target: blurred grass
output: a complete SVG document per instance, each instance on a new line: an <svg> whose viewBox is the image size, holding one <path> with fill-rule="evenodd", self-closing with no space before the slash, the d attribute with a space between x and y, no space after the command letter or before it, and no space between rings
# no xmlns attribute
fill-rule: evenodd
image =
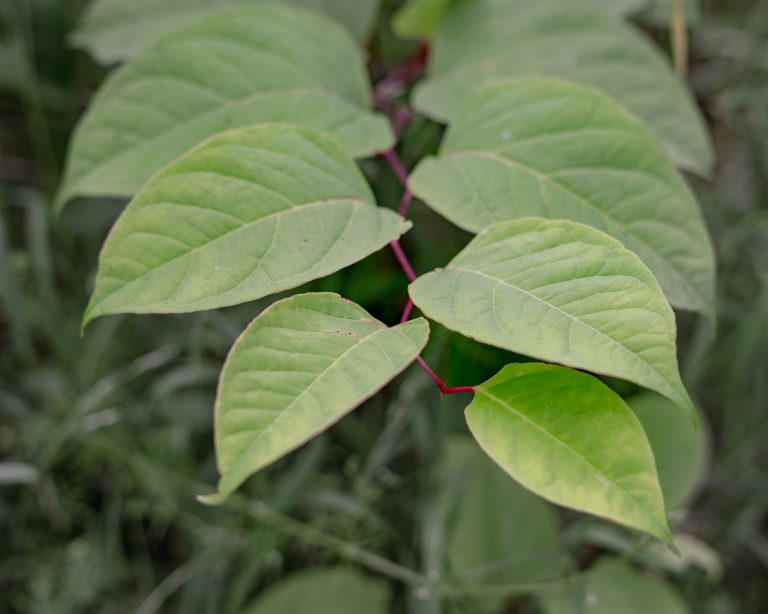
<svg viewBox="0 0 768 614"><path fill-rule="evenodd" d="M200 506L194 496L210 491L216 477L212 446L211 413L217 373L232 339L269 300L210 313L181 316L112 317L96 321L81 339L79 329L101 242L122 204L98 201L71 203L60 219L53 219L49 207L72 126L105 72L64 42L84 3L72 0L3 0L0 4L0 515L0 611L27 613L124 612L239 613L258 591L295 569L344 561L395 578L397 612L479 612L477 602L445 581L443 602L418 584L441 570L447 537L435 522L438 459L449 434L462 430L461 409L467 398L441 397L415 368L325 435L251 480L240 497L221 510ZM714 427L713 463L705 489L681 521L681 528L712 546L723 560L725 575L719 584L693 569L674 577L694 613L768 612L768 220L768 1L709 0L693 35L690 80L712 126L719 162L711 183L693 179L716 243L720 273L718 330L715 338L695 319L681 316L681 352L686 381ZM311 287L342 292L388 323L398 320L406 285L389 253L383 252ZM428 357L450 383L477 383L491 374L509 357L437 328ZM403 241L419 272L445 262L468 238L416 202L412 216L417 226ZM403 157L409 165L437 145L441 129L418 118L407 129ZM561 542L572 567L597 556L581 539L591 522L570 516ZM382 204L396 206L399 188L383 164L370 160L363 165ZM375 55L384 63L397 61L403 52L386 33ZM508 611L536 611L532 603L518 599Z"/></svg>

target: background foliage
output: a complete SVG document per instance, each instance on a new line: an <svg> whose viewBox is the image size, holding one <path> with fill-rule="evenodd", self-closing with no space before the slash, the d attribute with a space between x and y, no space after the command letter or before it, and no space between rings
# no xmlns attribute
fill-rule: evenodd
<svg viewBox="0 0 768 614"><path fill-rule="evenodd" d="M502 595L512 595L507 611L563 612L564 594L547 584L559 572L590 567L580 581L606 605L616 584L627 588L619 599L648 592L648 586L622 582L630 562L671 580L690 612L762 612L768 608L767 480L768 336L768 63L768 1L707 0L699 13L692 13L692 60L689 79L713 132L718 161L712 181L693 180L715 242L719 265L718 326L715 341L693 316L680 318L683 378L709 418L711 444L710 461L701 460L701 488L661 475L664 492L695 493L681 515L685 558L679 560L598 521L560 512L511 485L466 447L460 411L468 399L441 396L415 366L381 394L310 445L249 481L248 494L217 510L199 505L194 496L208 491L216 476L211 441L211 408L218 369L235 336L267 301L190 316L110 317L93 322L86 337L79 337L80 318L90 292L98 248L122 203L85 201L56 218L51 209L72 127L107 72L68 43L84 7L75 0L4 0L0 5L0 456L0 591L9 612L202 612L285 611L278 579L308 583L282 589L286 595L341 585L352 605L358 590L370 611L387 611L390 590L395 612L475 612L502 608ZM340 292L388 323L399 317L406 284L391 254L382 251L328 279L308 285L307 290ZM475 345L436 327L427 354L450 383L483 381L505 364L503 352ZM420 272L445 263L466 243L468 237L417 202L413 212L416 227L404 240ZM412 53L386 27L399 3L387 1L370 56L374 79ZM436 149L441 128L419 116L406 128L403 156L409 166ZM378 159L362 165L382 205L396 207L400 187ZM668 47L663 8L649 8L635 21L663 47ZM652 420L656 399L633 402L647 429ZM483 567L497 549L521 557L498 568ZM420 583L438 573L446 579L435 592L426 591ZM348 568L299 577L297 571L340 564ZM473 539L476 526L494 527L492 541ZM524 597L533 582L549 596L536 602ZM621 554L624 564L606 559L609 552Z"/></svg>

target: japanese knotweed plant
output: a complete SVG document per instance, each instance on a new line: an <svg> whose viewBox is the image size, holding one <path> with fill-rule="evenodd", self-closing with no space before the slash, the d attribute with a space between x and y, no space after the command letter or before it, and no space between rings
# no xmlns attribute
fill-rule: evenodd
<svg viewBox="0 0 768 614"><path fill-rule="evenodd" d="M402 321L392 326L374 319L364 308L332 293L299 294L277 301L258 315L235 342L221 372L215 409L215 444L221 478L216 492L200 500L219 504L252 475L334 424L417 360L444 393L474 394L465 418L479 446L515 480L551 502L617 521L673 544L652 451L640 422L622 398L593 374L623 379L662 394L694 420L695 410L678 372L674 307L713 317L714 271L712 247L696 201L674 166L705 175L712 161L708 138L689 96L658 52L621 20L614 5L596 0L477 0L473 2L416 2L397 18L396 28L432 37L425 77L414 89L414 109L449 125L438 155L422 160L410 175L394 151L403 109L386 93L400 90L417 70L410 65L388 74L372 96L360 46L376 13L376 2L311 2L103 0L94 4L75 40L103 60L125 60L101 88L75 132L59 205L75 197L102 196L131 198L105 243L84 324L107 314L192 312L239 304L286 291L335 272L389 245L412 284ZM541 361L509 364L487 382L447 387L421 358L432 320L472 339ZM407 219L413 195L475 237L446 267L416 276L398 240L412 225ZM355 160L376 155L388 163L405 188L398 212L379 206Z"/></svg>

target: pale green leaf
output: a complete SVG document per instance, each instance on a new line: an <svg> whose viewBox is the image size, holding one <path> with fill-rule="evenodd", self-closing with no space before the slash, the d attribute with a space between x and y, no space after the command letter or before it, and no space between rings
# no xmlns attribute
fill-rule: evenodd
<svg viewBox="0 0 768 614"><path fill-rule="evenodd" d="M491 223L530 215L583 222L612 235L640 257L655 275L673 306L709 314L714 308L714 253L696 201L643 124L619 105L597 91L567 82L539 78L493 82L481 87L470 99L449 129L439 158L424 159L409 180L414 193L441 214L466 230L476 232Z"/></svg>
<svg viewBox="0 0 768 614"><path fill-rule="evenodd" d="M553 507L516 483L487 457L473 441L466 437L449 439L441 466L443 485L442 499L450 511L446 515L453 520L448 529L447 552L449 562L448 573L458 576L461 583L510 584L552 580L559 573L558 540L558 518Z"/></svg>
<svg viewBox="0 0 768 614"><path fill-rule="evenodd" d="M535 493L557 504L606 518L649 533L671 545L671 537L651 449L639 421L621 398L603 383L590 375L559 366L537 363L510 364L491 379L475 388L475 398L466 410L466 418L472 434L488 455L516 480Z"/></svg>
<svg viewBox="0 0 768 614"><path fill-rule="evenodd" d="M261 0L92 0L78 28L72 37L72 44L88 51L101 63L111 63L131 59L165 36L201 19L237 5L244 6L257 4ZM358 40L365 40L372 27L378 12L380 0L275 0L273 4L291 5L312 9L340 21Z"/></svg>
<svg viewBox="0 0 768 614"><path fill-rule="evenodd" d="M113 75L102 88L78 126L69 153L65 176L58 200L60 205L73 196L133 196L152 174L201 141L224 130L265 122L286 122L307 125L336 134L354 156L367 156L388 147L393 139L387 118L369 112L370 94L362 56L343 29L319 15L266 4L220 12L166 38Z"/></svg>
<svg viewBox="0 0 768 614"><path fill-rule="evenodd" d="M355 304L333 293L298 295L275 303L254 320L235 343L228 357L220 378L215 414L217 460L221 477L217 494L204 498L207 503L220 503L251 475L325 430L377 391L415 360L427 341L429 331L426 320L419 318L390 329Z"/></svg>
<svg viewBox="0 0 768 614"><path fill-rule="evenodd" d="M565 584L561 590L542 597L544 614L582 614L586 612L593 614L687 614L691 612L682 598L672 586L664 581L639 572L618 559L605 558L601 560L590 570L577 576Z"/></svg>
<svg viewBox="0 0 768 614"><path fill-rule="evenodd" d="M660 141L675 164L702 174L709 173L712 162L711 147L702 120L685 88L674 76L667 62L653 46L629 26L602 8L570 0L548 0L544 3L526 0L478 0L453 4L444 14L436 31L429 69L430 79L416 90L415 103L417 109L438 120L452 120L460 110L464 100L481 83L494 77L548 76L572 80L597 88L621 102L643 120Z"/></svg>
<svg viewBox="0 0 768 614"><path fill-rule="evenodd" d="M444 268L422 276L410 285L410 297L425 315L451 329L482 342L536 358L625 379L664 394L693 416L695 411L678 373L675 343L676 329L674 315L654 277L636 255L625 248L616 240L593 228L569 221L525 218L492 225L483 231Z"/></svg>
<svg viewBox="0 0 768 614"><path fill-rule="evenodd" d="M708 462L709 432L700 415L698 428L678 412L669 400L652 393L645 393L630 400L629 404L642 423L653 450L667 507L673 509L686 505L701 485L706 474Z"/></svg>
<svg viewBox="0 0 768 614"><path fill-rule="evenodd" d="M116 223L102 249L94 292L84 317L86 323L97 316L120 312L147 313L192 312L250 301L328 275L373 253L405 232L411 226L391 210L378 208L363 176L337 139L311 129L281 124L264 124L221 134L189 152L154 176L130 203Z"/></svg>
<svg viewBox="0 0 768 614"><path fill-rule="evenodd" d="M242 614L390 614L391 592L386 581L369 577L351 568L338 567L336 568L316 568L294 573L270 586L253 604L244 610Z"/></svg>

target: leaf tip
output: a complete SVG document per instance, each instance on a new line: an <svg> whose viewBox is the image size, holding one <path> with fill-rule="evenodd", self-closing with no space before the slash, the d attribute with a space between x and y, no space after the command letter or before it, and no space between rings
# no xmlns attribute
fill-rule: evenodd
<svg viewBox="0 0 768 614"><path fill-rule="evenodd" d="M210 506L217 506L223 504L227 499L229 495L219 492L206 495L198 495L196 498L199 503Z"/></svg>
<svg viewBox="0 0 768 614"><path fill-rule="evenodd" d="M681 552L675 543L674 538L671 532L667 526L665 533L665 535L662 539L662 541L673 554L679 558L683 558Z"/></svg>

